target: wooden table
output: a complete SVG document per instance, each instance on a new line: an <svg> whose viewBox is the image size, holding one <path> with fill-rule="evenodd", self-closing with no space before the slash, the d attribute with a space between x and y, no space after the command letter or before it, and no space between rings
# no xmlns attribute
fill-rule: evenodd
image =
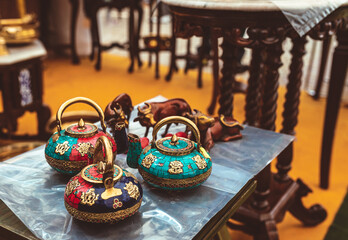
<svg viewBox="0 0 348 240"><path fill-rule="evenodd" d="M250 127L246 127L243 132L243 138L234 142L222 143L217 143L211 151L213 162L212 174L204 184L199 187L189 191L175 192L168 192L157 190L145 183L137 171L126 166L126 156L122 154L117 156L117 164L135 174L142 185L144 194L143 202L138 214L113 226L91 225L72 220L62 204L64 191L64 183L68 180L49 167L46 163L43 154L43 146L17 157L7 160L6 164L0 163L0 197L16 214L28 226L33 226L37 234L56 233L56 238L63 237L71 237L77 234L83 234L94 239L110 237L117 233L120 238L129 239L151 239L155 235L164 238L178 238L211 239L240 206L252 193L257 185L253 176L259 172L295 138L285 135ZM32 237L24 226L4 204L0 204L0 236L13 237L19 239ZM129 131L142 136L145 130L138 123L134 123ZM4 186L20 192L14 194L22 196L21 200L17 201L9 196ZM39 209L31 206L32 202L38 202ZM173 126L173 132L179 130L178 126ZM45 215L44 209L48 210L50 214ZM67 227L71 230L67 232L62 229ZM25 183L16 180L27 179ZM191 221L187 226L187 218ZM23 187L17 187L18 182ZM35 174L31 173L31 167ZM137 116L136 112L132 116Z"/></svg>
<svg viewBox="0 0 348 240"><path fill-rule="evenodd" d="M286 18L278 6L271 2L262 0L256 1L224 0L209 1L205 0L164 0L170 7L174 17L174 34L178 37L188 38L194 36L203 36L207 30L216 37L223 37L222 45L223 53L220 59L223 61L222 74L220 81L220 89L221 95L219 100L220 106L219 113L228 116L233 116L233 96L232 87L235 82L236 69L238 62L236 56L238 46L252 48L252 55L245 109L245 122L249 125L275 131L275 126L278 92L279 69L282 65L281 56L283 52L282 45L285 38L290 38L293 44L291 51L292 56L283 113L283 120L281 132L294 135L297 122L303 61L303 57L305 53L306 36L308 35L316 39L322 39L327 34L346 27L343 11L344 7L339 8L314 27L306 26L310 32L300 37ZM295 181L288 176L293 155L293 145L291 144L279 155L277 163L277 173L271 173L269 164L257 177L258 185L252 199L237 211L234 218L245 224L241 226L230 225L231 227L242 230L253 235L255 239L279 239L276 224L282 220L287 210L306 225L316 225L322 222L326 217L326 210L317 203L309 208L303 207L302 198L313 191L299 179ZM325 4L306 0L299 3L284 0L277 2L282 4L282 10L289 11L296 10L309 3L314 7L325 8ZM244 38L242 29L246 28L249 38ZM326 5L331 5L328 0Z"/></svg>
<svg viewBox="0 0 348 240"><path fill-rule="evenodd" d="M36 137L43 139L47 138L45 130L45 126L50 116L50 111L49 107L43 104L43 82L42 77L43 73L42 64L42 60L46 55L46 50L39 40L35 40L34 42L26 45L8 47L9 55L0 56L0 89L2 93L3 112L0 115L0 123L1 129L0 134L3 136L14 137L14 133L17 129L17 119L27 111L36 112L38 121L38 133ZM8 132L3 132L4 128Z"/></svg>

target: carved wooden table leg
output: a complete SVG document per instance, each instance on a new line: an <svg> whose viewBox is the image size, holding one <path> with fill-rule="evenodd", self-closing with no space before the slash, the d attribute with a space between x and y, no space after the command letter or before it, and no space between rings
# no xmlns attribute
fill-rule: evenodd
<svg viewBox="0 0 348 240"><path fill-rule="evenodd" d="M93 31L95 39L95 47L97 47L97 61L95 65L95 68L98 72L101 68L101 57L102 47L100 43L99 29L98 24L97 17L99 8L97 7L93 7L93 12L91 15L92 28L94 29Z"/></svg>
<svg viewBox="0 0 348 240"><path fill-rule="evenodd" d="M283 129L280 131L283 133L294 135L295 133L294 129L297 124L298 120L297 121L299 110L298 110L300 98L300 90L302 74L303 61L303 57L305 53L305 45L307 41L305 37L299 38L292 38L293 46L291 51L292 55L292 61L290 67L290 73L288 79L286 98L284 105L283 118L283 123L282 121ZM293 148L292 143L279 155L277 165L278 172L275 176L279 182L285 182L291 180L287 174L291 167Z"/></svg>
<svg viewBox="0 0 348 240"><path fill-rule="evenodd" d="M135 0L131 0L130 2L129 17L128 34L129 32L129 51L131 63L129 67L128 68L128 72L131 73L134 71L134 61L136 48L135 41L136 39L134 29L134 18Z"/></svg>
<svg viewBox="0 0 348 240"><path fill-rule="evenodd" d="M220 106L219 110L219 114L222 114L226 116L232 116L233 112L233 89L232 87L235 81L235 77L236 69L238 62L236 57L238 49L237 47L228 42L228 41L225 37L221 46L223 51L221 58L223 62L223 66L221 71L222 73L220 92L221 94L219 100Z"/></svg>
<svg viewBox="0 0 348 240"><path fill-rule="evenodd" d="M327 102L326 107L325 119L322 144L321 161L320 172L320 187L326 189L328 188L329 184L329 177L330 161L335 130L342 92L344 87L345 77L347 72L348 62L348 29L337 31L337 37L338 45L335 49L331 68L331 72L329 90Z"/></svg>
<svg viewBox="0 0 348 240"><path fill-rule="evenodd" d="M252 54L250 66L250 76L248 81L248 85L246 97L245 114L245 123L251 126L257 126L258 124L260 114L260 89L261 81L263 77L263 63L264 47L259 44L252 48Z"/></svg>
<svg viewBox="0 0 348 240"><path fill-rule="evenodd" d="M169 70L165 78L167 80L165 81L170 81L172 77L173 71L175 69L176 61L176 57L175 53L176 49L176 41L174 25L175 21L175 16L173 16L172 31L171 43L170 56L171 56L170 59Z"/></svg>
<svg viewBox="0 0 348 240"><path fill-rule="evenodd" d="M71 16L71 20L70 39L70 45L72 57L72 63L75 64L79 64L80 62L78 55L77 57L76 48L76 27L78 14L79 6L79 0L70 0L71 5L72 9Z"/></svg>
<svg viewBox="0 0 348 240"><path fill-rule="evenodd" d="M213 28L212 27L210 31L211 33L211 45L213 52L213 88L212 99L210 104L208 108L208 113L213 115L219 93L220 84L219 77L219 66L218 39L217 35ZM188 60L186 60L186 64L188 64Z"/></svg>
<svg viewBox="0 0 348 240"><path fill-rule="evenodd" d="M143 13L142 2L140 1L136 3L138 5L134 7L137 10L138 14L138 21L136 29L135 45L136 49L136 55L139 69L143 64L140 57L139 45L140 33L143 20Z"/></svg>
<svg viewBox="0 0 348 240"><path fill-rule="evenodd" d="M305 208L302 202L302 198L312 191L309 187L308 187L300 180L295 183L289 177L287 173L291 169L291 165L293 153L293 145L292 143L279 155L277 165L278 172L275 176L275 180L282 185L290 182L297 185L294 199L288 210L298 219L306 225L317 225L325 219L327 215L325 209L321 206L317 204L309 208L310 209ZM283 121L283 128L280 132L294 135L295 133L294 129L297 124L297 119L299 111L298 108L299 104L301 80L302 76L303 56L305 53L305 45L307 41L305 37L300 38L296 37L292 38L293 46L291 51L292 55L292 61L290 67L289 81L287 87L286 100L284 104Z"/></svg>
<svg viewBox="0 0 348 240"><path fill-rule="evenodd" d="M283 54L282 45L283 39L280 39L278 42L267 47L267 53L265 63L267 67L265 72L264 81L262 100L263 105L262 106L262 113L260 121L260 127L264 129L275 131L275 125L277 104L278 94L279 78L279 74L278 70L282 65L281 58L282 52Z"/></svg>

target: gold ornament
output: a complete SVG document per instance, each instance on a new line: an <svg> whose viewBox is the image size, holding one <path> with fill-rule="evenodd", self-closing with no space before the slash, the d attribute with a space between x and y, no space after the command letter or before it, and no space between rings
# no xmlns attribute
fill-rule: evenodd
<svg viewBox="0 0 348 240"><path fill-rule="evenodd" d="M82 143L78 143L78 147L76 149L81 155L82 156L83 156L88 153L89 149L91 145L89 142L84 142Z"/></svg>
<svg viewBox="0 0 348 240"><path fill-rule="evenodd" d="M96 189L92 188L87 191L88 192L83 192L81 196L81 204L86 204L84 205L89 204L87 205L92 206L98 198L99 196L99 194L95 194L95 190Z"/></svg>
<svg viewBox="0 0 348 240"><path fill-rule="evenodd" d="M62 155L67 151L68 151L70 147L68 141L66 141L61 144L57 144L57 145L55 149L55 153L60 153L58 154Z"/></svg>
<svg viewBox="0 0 348 240"><path fill-rule="evenodd" d="M139 189L138 186L134 185L133 182L128 182L130 183L126 183L124 188L128 193L130 197L135 199L136 201L140 195Z"/></svg>
<svg viewBox="0 0 348 240"><path fill-rule="evenodd" d="M168 172L171 174L179 174L183 173L183 168L182 170L183 164L179 161L172 161L171 163L170 161Z"/></svg>
<svg viewBox="0 0 348 240"><path fill-rule="evenodd" d="M143 159L141 164L146 168L150 168L152 164L156 159L156 156L152 155L154 154L150 154L148 155Z"/></svg>
<svg viewBox="0 0 348 240"><path fill-rule="evenodd" d="M74 179L76 180L71 181L67 186L65 190L65 193L68 197L79 185L80 187L80 182L79 184L78 179Z"/></svg>
<svg viewBox="0 0 348 240"><path fill-rule="evenodd" d="M201 156L197 155L191 159L194 161L195 161L196 164L199 169L201 170L207 167L207 163L206 162Z"/></svg>
<svg viewBox="0 0 348 240"><path fill-rule="evenodd" d="M123 206L123 204L119 199L115 198L113 203L113 207L114 209L119 208Z"/></svg>

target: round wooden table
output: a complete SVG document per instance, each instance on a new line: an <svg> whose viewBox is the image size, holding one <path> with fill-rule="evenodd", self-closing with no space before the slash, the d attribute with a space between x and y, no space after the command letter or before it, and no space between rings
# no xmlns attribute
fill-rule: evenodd
<svg viewBox="0 0 348 240"><path fill-rule="evenodd" d="M310 36L315 39L322 39L337 32L346 31L348 19L345 13L348 5L335 9L328 0L326 4L321 1L315 2L307 0L295 3L290 0L278 1L281 5L275 5L272 1L230 0L162 0L169 5L173 15L174 23L173 33L177 37L188 38L194 36L202 36L208 32L212 35L212 39L223 38L221 59L223 63L220 84L219 114L233 116L233 98L232 87L235 82L236 68L238 64L237 56L237 47L247 47L252 49L252 54L245 109L245 122L249 125L275 131L275 126L278 92L279 69L282 65L281 56L283 52L282 45L285 38L290 38L293 44L291 51L292 57L283 114L282 133L295 134L294 130L297 123L303 60L305 52L306 36ZM245 224L231 227L240 229L254 235L255 239L278 239L276 224L282 220L287 210L306 225L317 225L325 219L327 214L324 208L318 203L306 209L302 203L302 197L313 191L299 179L295 181L288 176L291 165L294 145L290 144L277 159L277 173L272 173L268 165L257 177L258 185L252 199L241 207L234 218ZM312 9L317 9L318 13L313 15L321 17L306 25L300 26L301 18L306 17L303 10L310 2ZM247 29L248 38L245 38L243 29ZM298 17L290 15L297 12L302 13ZM287 20L292 18L294 27Z"/></svg>

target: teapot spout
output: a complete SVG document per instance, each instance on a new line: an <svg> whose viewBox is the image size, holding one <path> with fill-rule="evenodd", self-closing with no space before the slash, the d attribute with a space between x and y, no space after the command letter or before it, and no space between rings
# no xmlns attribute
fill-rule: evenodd
<svg viewBox="0 0 348 240"><path fill-rule="evenodd" d="M142 151L141 143L140 139L137 135L129 133L128 135L129 147L127 155L127 163L129 167L133 168L137 168L138 166L138 160Z"/></svg>

